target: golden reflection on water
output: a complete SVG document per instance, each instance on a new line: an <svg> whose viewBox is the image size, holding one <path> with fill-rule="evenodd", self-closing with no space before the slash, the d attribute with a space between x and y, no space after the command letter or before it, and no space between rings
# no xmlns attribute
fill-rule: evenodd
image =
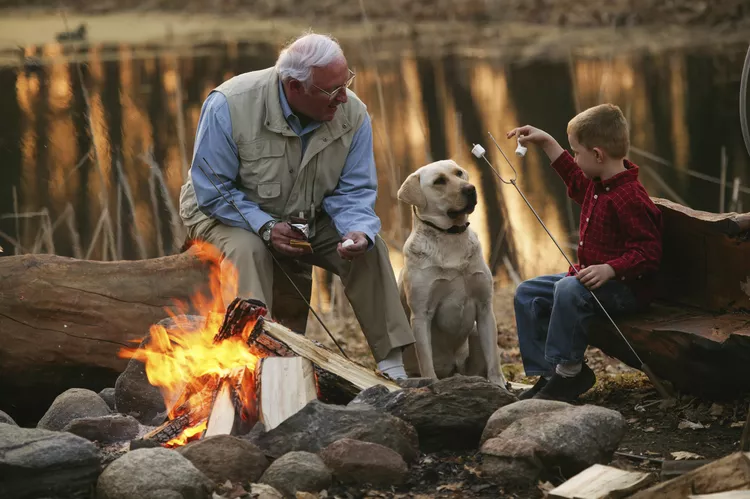
<svg viewBox="0 0 750 499"><path fill-rule="evenodd" d="M38 72L18 72L15 84L16 97L21 114L20 133L21 178L16 180L21 212L36 211L47 206L54 222L68 203L87 213L76 213L78 221L85 220L88 229L82 242L85 250L92 246L91 258L152 257L180 249L168 243L168 215L149 162L153 160L161 167L169 200L175 207L184 178L183 165L192 155L193 142L203 100L216 85L235 74L261 67L258 59L244 55L238 42L229 42L213 56L191 58L170 53L140 56L136 48L120 43L115 61L103 46L91 46L83 72L89 109L82 98L76 65L68 64L63 47L52 43L41 48L44 56L56 56L55 62ZM374 149L378 169L379 195L376 206L397 275L403 264L400 249L411 228L411 211L397 201L396 193L405 176L434 159L431 151L440 150L466 168L478 189L480 204L469 219L482 244L485 257L504 276L503 255L493 254L499 240L509 237L521 277L564 271L566 263L514 188L495 182L494 192L486 192L490 184L480 183L481 173L470 153L465 110L458 109L442 59L421 60L433 69L431 82L420 72L420 59L410 52L375 61L355 52L349 60L357 74L353 89L367 105L372 118ZM603 59L571 58L571 101L583 108L605 101L620 105L630 120L633 145L651 152L667 147L677 169L687 169L691 158L688 105L690 96L685 57L679 53L652 57L653 73L644 72L640 58L625 55ZM508 83L514 67L502 62L477 58L461 61L467 69L470 97L485 127L483 144L493 165L508 177L512 173L485 134L491 130L519 171L519 184L556 238L563 244L575 245L577 219L570 220L559 186L550 186L549 160L532 146L524 159L514 157L515 142L504 138L507 131L520 124ZM92 242L93 231L107 209L117 243ZM40 223L30 219L20 221L21 245L27 250L37 245ZM96 164L90 162L75 170L88 151L79 149L87 132L86 115L90 116ZM423 91L429 85L437 96L439 123L429 123ZM653 196L665 195L655 178L642 174L641 180ZM667 144L657 142L657 118L668 124ZM669 184L680 193L687 189L690 179L682 174ZM445 144L430 144L433 129ZM327 292L313 300L330 303ZM126 189L122 187L117 166L119 160ZM648 80L655 74L663 86ZM567 148L567 137L555 137ZM36 48L28 47L27 55L36 54ZM492 199L500 199L501 206L493 206ZM660 93L652 96L654 85Z"/></svg>

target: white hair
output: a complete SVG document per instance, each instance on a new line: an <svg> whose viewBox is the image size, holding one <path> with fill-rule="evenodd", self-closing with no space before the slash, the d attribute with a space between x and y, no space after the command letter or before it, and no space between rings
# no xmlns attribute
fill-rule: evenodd
<svg viewBox="0 0 750 499"><path fill-rule="evenodd" d="M344 59L343 51L337 42L330 36L313 33L307 33L297 38L282 50L276 62L275 68L283 82L293 78L301 83L308 89L312 79L312 72L314 68L324 67L338 60Z"/></svg>

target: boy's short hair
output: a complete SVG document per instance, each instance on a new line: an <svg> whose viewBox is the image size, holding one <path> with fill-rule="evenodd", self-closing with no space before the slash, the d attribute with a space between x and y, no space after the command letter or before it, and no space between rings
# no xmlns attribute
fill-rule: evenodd
<svg viewBox="0 0 750 499"><path fill-rule="evenodd" d="M627 121L619 107L612 104L602 104L587 109L577 115L568 122L567 134L574 136L579 143L588 149L599 147L609 156L615 159L623 158L627 155L629 148L629 129Z"/></svg>

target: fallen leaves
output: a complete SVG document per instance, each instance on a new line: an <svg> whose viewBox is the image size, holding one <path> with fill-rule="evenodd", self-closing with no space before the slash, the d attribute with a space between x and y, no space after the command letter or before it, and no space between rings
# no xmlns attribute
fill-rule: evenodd
<svg viewBox="0 0 750 499"><path fill-rule="evenodd" d="M436 490L439 492L444 491L449 491L454 492L460 490L464 487L464 483L462 482L459 482L455 483L451 483L438 486Z"/></svg>
<svg viewBox="0 0 750 499"><path fill-rule="evenodd" d="M708 428L701 423L696 423L686 420L682 420L678 425L678 429L682 430L685 429L690 429L695 430Z"/></svg>

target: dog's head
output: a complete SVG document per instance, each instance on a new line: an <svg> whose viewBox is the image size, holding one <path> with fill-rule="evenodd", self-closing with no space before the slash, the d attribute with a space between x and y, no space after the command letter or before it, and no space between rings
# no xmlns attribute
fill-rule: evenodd
<svg viewBox="0 0 750 499"><path fill-rule="evenodd" d="M398 192L398 199L403 202L415 206L420 217L445 228L455 225L465 223L467 216L474 211L477 201L476 187L468 181L468 173L453 160L442 160L423 166L408 176L401 186Z"/></svg>

